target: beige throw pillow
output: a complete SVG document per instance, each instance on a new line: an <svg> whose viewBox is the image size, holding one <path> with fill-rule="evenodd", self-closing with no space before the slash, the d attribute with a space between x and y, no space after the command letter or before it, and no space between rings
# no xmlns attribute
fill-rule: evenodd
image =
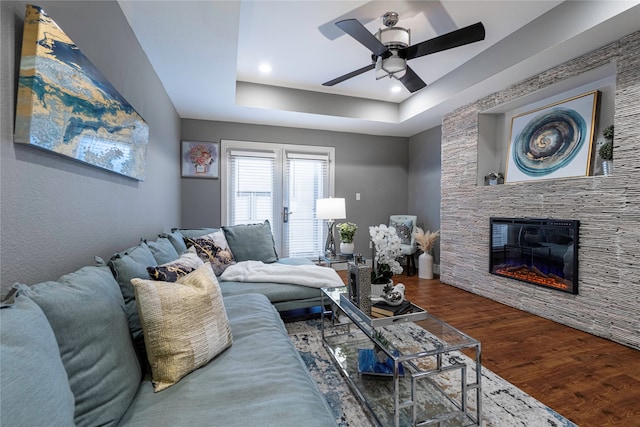
<svg viewBox="0 0 640 427"><path fill-rule="evenodd" d="M209 262L192 272L180 278L174 283L135 278L131 280L135 290L137 305L142 325L147 353L152 372L152 381L156 393L174 384L190 372L204 365L232 344L232 335L218 282Z"/></svg>

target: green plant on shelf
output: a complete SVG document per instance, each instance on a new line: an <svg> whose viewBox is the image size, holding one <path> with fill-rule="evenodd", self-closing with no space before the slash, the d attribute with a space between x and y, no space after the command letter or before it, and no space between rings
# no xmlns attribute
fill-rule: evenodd
<svg viewBox="0 0 640 427"><path fill-rule="evenodd" d="M599 154L602 159L606 161L610 161L613 160L613 145L614 127L615 126L611 125L603 130L603 135L607 142L602 145L599 150Z"/></svg>

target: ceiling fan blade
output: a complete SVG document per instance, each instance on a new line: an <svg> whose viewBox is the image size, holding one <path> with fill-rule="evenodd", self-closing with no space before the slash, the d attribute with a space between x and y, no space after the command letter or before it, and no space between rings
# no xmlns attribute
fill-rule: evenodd
<svg viewBox="0 0 640 427"><path fill-rule="evenodd" d="M363 26L360 22L355 19L347 19L335 23L336 25L360 43L369 49L375 56L381 56L388 51L387 47Z"/></svg>
<svg viewBox="0 0 640 427"><path fill-rule="evenodd" d="M484 40L485 36L485 31L483 23L479 22L471 25L414 45L408 47L400 51L401 56L405 56L407 60L442 51L479 41Z"/></svg>
<svg viewBox="0 0 640 427"><path fill-rule="evenodd" d="M425 82L407 65L405 75L398 80L412 93L413 93L427 86Z"/></svg>
<svg viewBox="0 0 640 427"><path fill-rule="evenodd" d="M332 86L359 75L363 73L374 69L376 64L371 64L366 66L359 69L327 82L323 83L323 86Z"/></svg>

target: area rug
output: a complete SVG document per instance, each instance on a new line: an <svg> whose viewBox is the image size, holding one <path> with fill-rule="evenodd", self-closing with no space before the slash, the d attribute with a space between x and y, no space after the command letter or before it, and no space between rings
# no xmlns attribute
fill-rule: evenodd
<svg viewBox="0 0 640 427"><path fill-rule="evenodd" d="M320 328L320 318L286 323L289 335L336 416L337 424L342 427L370 427L375 425L370 419L358 400L335 365L322 343ZM489 370L482 367L482 427L577 427L575 424ZM470 372L474 372L475 364L470 358L459 352L452 352L445 355L451 360L466 363Z"/></svg>

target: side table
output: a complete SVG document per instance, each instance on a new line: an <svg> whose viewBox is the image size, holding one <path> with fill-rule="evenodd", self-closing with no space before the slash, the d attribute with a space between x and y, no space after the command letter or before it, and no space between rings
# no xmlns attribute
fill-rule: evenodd
<svg viewBox="0 0 640 427"><path fill-rule="evenodd" d="M354 259L354 254L337 254L332 257L320 256L318 259L318 264L325 264L329 267L331 267L335 264L339 264L346 263Z"/></svg>

